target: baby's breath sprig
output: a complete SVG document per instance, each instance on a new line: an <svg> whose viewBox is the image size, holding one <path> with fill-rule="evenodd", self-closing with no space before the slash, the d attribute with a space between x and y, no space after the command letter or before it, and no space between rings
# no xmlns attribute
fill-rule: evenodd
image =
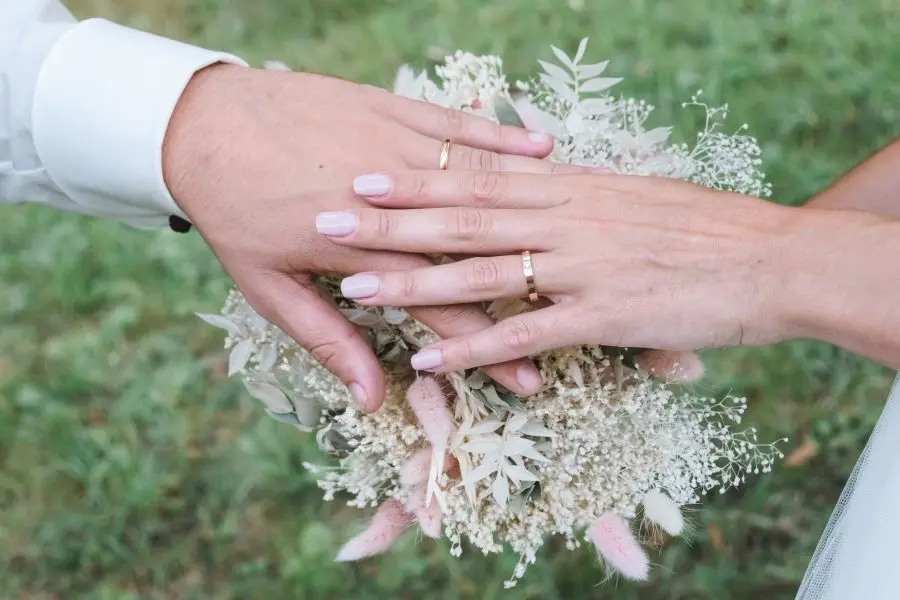
<svg viewBox="0 0 900 600"><path fill-rule="evenodd" d="M755 428L737 429L747 405L744 398L714 399L679 393L665 382L650 380L636 369L634 352L625 349L583 346L553 350L535 358L546 386L531 398L520 399L489 380L481 370L426 379L410 370L409 355L438 339L435 333L399 309L362 307L342 297L337 277L322 277L316 282L320 292L349 320L363 329L387 373L387 399L379 411L366 415L356 408L346 387L291 339L256 313L237 290L230 293L220 314L199 315L204 321L225 331L230 375L239 375L250 393L274 419L315 435L323 463L303 465L318 478L326 501L339 499L363 510L378 507L367 530L344 547L337 560L356 560L384 550L412 523L429 537L447 536L453 556L461 555L464 540L486 554L510 549L520 557L507 587L522 577L548 536L560 535L571 550L588 540L597 548L608 568L634 580L646 578L650 564L633 531L638 520L654 524L654 530L677 536L685 524L680 510L713 490L722 492L745 483L748 476L768 472L782 455L777 444L759 443ZM395 93L555 135L554 161L605 168L615 172L687 180L707 187L766 197L771 191L760 169L759 146L742 125L733 136L720 132L728 107L711 107L695 95L684 107L705 110L705 123L693 144L669 142L671 127L646 128L654 107L642 100L610 95L619 78L604 76L609 62L583 63L588 41L583 39L573 57L552 46L557 63L540 61L541 73L530 81L509 86L499 57L456 52L436 68L436 81L405 66L398 71ZM484 306L497 321L527 309L522 301L497 301Z"/></svg>

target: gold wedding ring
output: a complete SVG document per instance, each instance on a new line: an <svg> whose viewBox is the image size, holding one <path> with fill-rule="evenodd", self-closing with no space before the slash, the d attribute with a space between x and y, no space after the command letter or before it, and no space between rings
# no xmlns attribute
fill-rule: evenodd
<svg viewBox="0 0 900 600"><path fill-rule="evenodd" d="M450 139L445 139L442 145L439 162L439 170L446 170L448 167L451 147L451 143Z"/></svg>
<svg viewBox="0 0 900 600"><path fill-rule="evenodd" d="M535 282L532 259L530 251L522 251L522 265L528 293L528 299L531 303L535 303L539 298Z"/></svg>

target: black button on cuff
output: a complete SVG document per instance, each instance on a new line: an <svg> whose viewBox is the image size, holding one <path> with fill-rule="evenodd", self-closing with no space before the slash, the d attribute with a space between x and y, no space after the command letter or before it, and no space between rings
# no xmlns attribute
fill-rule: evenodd
<svg viewBox="0 0 900 600"><path fill-rule="evenodd" d="M186 233L190 231L193 225L188 221L176 215L171 215L168 220L170 228L174 231L178 233Z"/></svg>

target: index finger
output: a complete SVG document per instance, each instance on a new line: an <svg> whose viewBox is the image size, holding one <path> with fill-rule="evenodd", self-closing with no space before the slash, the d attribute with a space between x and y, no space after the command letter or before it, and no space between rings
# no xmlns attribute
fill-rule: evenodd
<svg viewBox="0 0 900 600"><path fill-rule="evenodd" d="M582 184L592 181L585 178L603 175L571 174L553 176L493 171L406 171L390 174L378 173L362 175L356 178L353 183L354 191L371 203L381 207L396 208L435 208L450 207L542 209L562 205L586 189Z"/></svg>
<svg viewBox="0 0 900 600"><path fill-rule="evenodd" d="M480 306L473 304L457 304L445 306L428 306L408 309L409 314L426 326L443 339L470 335L494 326L494 321ZM517 394L526 396L536 393L542 385L541 376L529 359L516 357L511 361L500 361L496 364L485 367L486 374L500 384ZM433 265L423 257L410 254L371 253L365 268L377 270L407 269Z"/></svg>

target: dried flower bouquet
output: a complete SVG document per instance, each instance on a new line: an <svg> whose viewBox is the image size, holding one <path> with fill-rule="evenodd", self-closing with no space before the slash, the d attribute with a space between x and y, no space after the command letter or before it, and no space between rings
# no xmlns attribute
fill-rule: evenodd
<svg viewBox="0 0 900 600"><path fill-rule="evenodd" d="M347 388L286 335L260 317L234 289L220 314L200 314L205 321L226 331L230 374L240 374L249 392L273 418L315 435L324 463L305 466L318 476L326 501L339 499L361 509L376 508L368 527L341 549L337 560L355 560L383 552L411 525L432 538L446 537L455 556L468 544L487 554L510 548L521 558L507 586L522 577L548 535L563 535L570 549L590 540L610 570L639 581L648 577L649 561L636 534L638 519L674 537L683 531L682 506L699 502L705 493L741 485L749 474L768 471L781 454L775 445L758 443L754 428L738 429L747 402L741 398L712 399L677 392L666 382L649 378L626 350L600 347L575 347L551 351L535 358L546 385L537 395L521 400L489 380L480 370L437 377L414 373L408 363L412 353L437 339L434 333L396 308L361 308L341 297L338 277L323 277L317 282L323 296L332 299L350 321L366 328L373 348L389 375L385 406L372 415L358 411ZM557 142L550 160L605 168L614 172L669 177L763 197L771 192L760 170L759 147L754 137L718 131L728 107L712 108L695 97L685 105L705 110L706 123L693 144L670 144L668 127L644 129L652 107L644 101L614 96L609 91L620 79L603 76L608 63L582 64L587 42L583 40L573 58L553 46L558 64L540 61L542 72L530 82L508 83L499 57L457 52L436 69L436 81L402 66L396 79L395 93L554 135ZM486 306L500 320L528 308L522 301L502 301Z"/></svg>

